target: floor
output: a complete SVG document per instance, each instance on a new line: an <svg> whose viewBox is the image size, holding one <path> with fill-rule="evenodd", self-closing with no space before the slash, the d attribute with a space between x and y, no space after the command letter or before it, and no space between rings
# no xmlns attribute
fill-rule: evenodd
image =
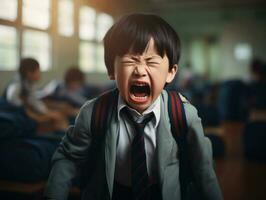
<svg viewBox="0 0 266 200"><path fill-rule="evenodd" d="M242 135L244 124L240 123L227 122L222 125L223 130L223 134L227 150L224 158L216 160L216 172L220 185L225 200L259 200L266 199L266 163L247 160L243 154L242 139Z"/></svg>
<svg viewBox="0 0 266 200"><path fill-rule="evenodd" d="M231 159L216 160L216 171L217 175L223 195L225 200L260 200L266 199L266 186L265 182L266 178L266 164L253 162L242 159L237 159L229 158Z"/></svg>

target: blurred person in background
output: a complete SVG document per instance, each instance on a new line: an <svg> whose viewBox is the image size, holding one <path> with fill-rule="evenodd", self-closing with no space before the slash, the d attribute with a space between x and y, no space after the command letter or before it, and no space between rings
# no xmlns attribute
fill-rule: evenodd
<svg viewBox="0 0 266 200"><path fill-rule="evenodd" d="M60 109L63 114L70 119L74 118L78 112L80 107L88 100L87 89L85 83L85 76L83 72L76 66L72 66L65 72L63 80L53 80L48 84L44 88L40 93L40 97L44 100L49 107L54 108Z"/></svg>
<svg viewBox="0 0 266 200"><path fill-rule="evenodd" d="M65 72L63 80L54 80L49 83L42 91L44 97L51 100L67 103L74 107L81 107L87 100L85 82L85 76L81 70L78 67L74 66L72 67L71 67Z"/></svg>
<svg viewBox="0 0 266 200"><path fill-rule="evenodd" d="M259 59L256 58L251 61L250 68L251 81L249 83L249 90L248 94L249 98L249 110L250 118L252 121L260 119L264 119L266 122L266 63L263 61Z"/></svg>
<svg viewBox="0 0 266 200"><path fill-rule="evenodd" d="M51 131L61 130L65 130L67 124L65 120L63 115L59 112L50 110L45 104L42 100L38 99L35 94L36 90L36 85L41 77L40 66L38 61L32 58L23 58L20 62L18 71L18 75L9 83L5 91L4 97L10 104L15 106L24 107L28 116L38 123L39 127L44 127L48 124L50 125Z"/></svg>

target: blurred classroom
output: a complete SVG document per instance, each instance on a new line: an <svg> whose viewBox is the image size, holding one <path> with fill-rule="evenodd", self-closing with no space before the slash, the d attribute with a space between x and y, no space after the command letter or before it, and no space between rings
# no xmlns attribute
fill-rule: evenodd
<svg viewBox="0 0 266 200"><path fill-rule="evenodd" d="M188 98L197 108L203 124L206 136L210 138L213 146L213 154L216 172L225 200L235 200L266 199L265 181L266 177L266 32L266 0L155 0L19 0L0 0L0 168L0 199L32 199L37 200L42 199L42 193L50 168L50 160L67 126L72 124L79 109L84 102L114 87L114 83L108 79L104 63L104 56L102 40L105 33L119 17L126 13L139 12L148 12L158 14L173 26L181 38L181 57L178 73L172 84L168 85L168 89L178 90ZM36 75L35 99L52 111L42 118L26 111L19 105L11 105L5 100L9 93L8 87L12 84L19 71L23 58L34 58L24 62L37 63L40 74ZM73 186L69 199L79 199L79 187ZM59 121L61 126L54 126Z"/></svg>

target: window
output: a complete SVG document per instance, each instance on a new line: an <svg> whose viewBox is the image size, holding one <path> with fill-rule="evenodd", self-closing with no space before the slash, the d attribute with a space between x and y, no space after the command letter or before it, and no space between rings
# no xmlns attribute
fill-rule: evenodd
<svg viewBox="0 0 266 200"><path fill-rule="evenodd" d="M58 31L60 35L68 37L73 35L74 31L74 18L73 5L73 1L71 0L59 0L58 3Z"/></svg>
<svg viewBox="0 0 266 200"><path fill-rule="evenodd" d="M103 38L108 29L112 26L113 22L113 21L112 17L106 14L102 13L100 13L97 18L97 39L98 41L102 41Z"/></svg>
<svg viewBox="0 0 266 200"><path fill-rule="evenodd" d="M80 56L80 62L79 62L81 70L87 72L100 72L105 73L106 71L104 60L104 48L102 43L100 43L96 45L94 43L90 42L86 42L82 41L80 44L80 50L79 48ZM95 67L96 65L97 67L97 68Z"/></svg>
<svg viewBox="0 0 266 200"><path fill-rule="evenodd" d="M102 40L106 32L113 23L113 18L106 13L100 12L86 5L88 1L62 0L0 0L0 70L16 70L20 59L24 57L33 57L39 61L42 71L46 70L50 70L53 65L58 65L58 60L52 61L52 53L56 53L55 57L60 59L66 51L60 51L62 43L64 46L73 45L74 54L70 61L79 63L81 68L85 72L105 72L104 53ZM77 8L78 16L74 14ZM78 53L78 61L74 60L77 56ZM60 36L67 37L69 38L60 38ZM75 31L79 31L76 36ZM79 52L74 51L78 48ZM56 44L52 43L56 40ZM76 22L80 25L75 25Z"/></svg>
<svg viewBox="0 0 266 200"><path fill-rule="evenodd" d="M79 64L82 70L86 72L106 72L104 61L104 50L102 40L104 36L107 31L112 25L113 21L112 17L107 14L97 12L93 9L87 6L82 6L80 9L80 14L79 18L80 22L79 33L80 40L79 57Z"/></svg>
<svg viewBox="0 0 266 200"><path fill-rule="evenodd" d="M79 27L79 35L81 39L86 40L93 40L95 37L95 25L96 13L93 9L86 6L82 6L80 10Z"/></svg>
<svg viewBox="0 0 266 200"><path fill-rule="evenodd" d="M50 54L51 50L50 39L48 34L44 32L31 30L27 30L23 32L22 44L23 42L22 51L22 56L25 57L32 57L38 60L40 64L41 70L47 70L49 69L51 65Z"/></svg>
<svg viewBox="0 0 266 200"><path fill-rule="evenodd" d="M17 68L17 51L18 47L17 42L17 36L16 29L13 27L0 25L0 69L5 70L13 70Z"/></svg>
<svg viewBox="0 0 266 200"><path fill-rule="evenodd" d="M1 0L0 13L0 18L8 20L13 21L17 18L17 0Z"/></svg>
<svg viewBox="0 0 266 200"><path fill-rule="evenodd" d="M51 22L51 12L52 8L51 2L58 2L54 0L0 0L1 4L0 9L0 70L16 70L18 64L21 57L32 57L36 58L39 62L42 70L47 70L51 68L52 61L51 56L52 46L50 36L52 35L52 31L50 30ZM19 12L22 15L18 15Z"/></svg>
<svg viewBox="0 0 266 200"><path fill-rule="evenodd" d="M104 59L104 47L102 43L100 43L99 45L98 43L97 50L97 59L98 63L97 64L98 68L97 69L98 72L102 72L105 73L106 71L106 69Z"/></svg>
<svg viewBox="0 0 266 200"><path fill-rule="evenodd" d="M239 60L250 60L252 56L252 50L251 46L247 43L240 43L236 45L234 49L234 54L236 59Z"/></svg>
<svg viewBox="0 0 266 200"><path fill-rule="evenodd" d="M79 60L79 64L82 71L91 72L93 71L95 64L94 50L94 46L93 44L89 42L84 42L84 41L80 43L79 50L80 56Z"/></svg>
<svg viewBox="0 0 266 200"><path fill-rule="evenodd" d="M24 25L36 28L42 29L44 30L48 28L50 24L50 0L23 0L22 9L22 21Z"/></svg>

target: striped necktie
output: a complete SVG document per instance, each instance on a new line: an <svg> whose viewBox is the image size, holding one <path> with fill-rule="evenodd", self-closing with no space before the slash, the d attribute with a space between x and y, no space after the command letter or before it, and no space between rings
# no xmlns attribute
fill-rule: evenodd
<svg viewBox="0 0 266 200"><path fill-rule="evenodd" d="M131 145L131 165L132 187L132 200L146 200L150 199L150 183L148 174L147 170L146 155L144 139L144 129L146 125L153 117L153 113L145 119L140 123L137 123L133 118L130 113L128 109L125 109L126 115L132 124L134 128L135 134L134 133L134 138Z"/></svg>

